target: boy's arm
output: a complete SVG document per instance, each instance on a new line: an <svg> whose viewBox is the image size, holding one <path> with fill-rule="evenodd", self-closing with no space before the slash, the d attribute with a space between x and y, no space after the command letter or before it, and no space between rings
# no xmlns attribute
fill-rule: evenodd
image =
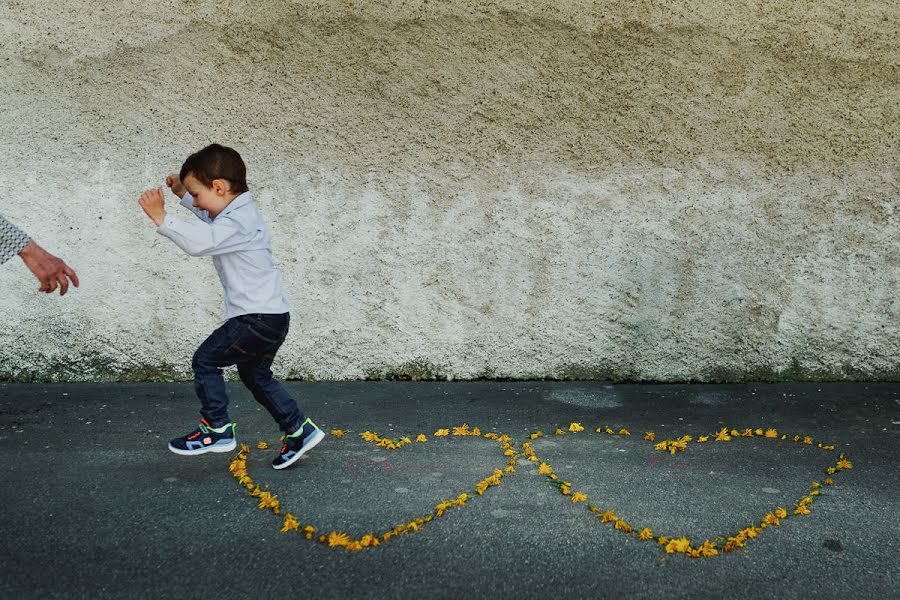
<svg viewBox="0 0 900 600"><path fill-rule="evenodd" d="M236 222L226 219L218 219L212 223L202 223L194 221L186 221L166 215L163 221L157 229L158 233L170 239L190 256L213 256L237 251L242 249L248 241Z"/></svg>
<svg viewBox="0 0 900 600"><path fill-rule="evenodd" d="M211 223L212 221L209 217L208 211L197 208L193 206L193 196L189 192L185 192L180 203L183 207L188 209L196 216L206 223Z"/></svg>
<svg viewBox="0 0 900 600"><path fill-rule="evenodd" d="M25 247L31 239L27 234L5 219L4 217L0 216L0 264L19 254Z"/></svg>

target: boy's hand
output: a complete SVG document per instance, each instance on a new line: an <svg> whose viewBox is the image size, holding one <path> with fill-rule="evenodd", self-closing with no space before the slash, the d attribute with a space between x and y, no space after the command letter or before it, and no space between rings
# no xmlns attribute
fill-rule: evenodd
<svg viewBox="0 0 900 600"><path fill-rule="evenodd" d="M179 176L174 173L170 173L166 178L166 184L174 194L180 198L183 198L187 190L182 183Z"/></svg>
<svg viewBox="0 0 900 600"><path fill-rule="evenodd" d="M164 196L161 187L148 190L142 193L139 199L139 203L144 211L154 222L158 227L162 224L166 216Z"/></svg>

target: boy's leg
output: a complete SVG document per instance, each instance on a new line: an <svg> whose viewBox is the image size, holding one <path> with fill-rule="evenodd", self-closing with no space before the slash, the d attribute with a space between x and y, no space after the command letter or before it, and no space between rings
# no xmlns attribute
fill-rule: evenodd
<svg viewBox="0 0 900 600"><path fill-rule="evenodd" d="M192 363L195 391L201 402L201 414L210 428L218 428L231 423L227 410L228 398L221 368L234 364L239 360L239 355L233 347L241 332L241 324L235 319L229 319L209 336L194 353Z"/></svg>
<svg viewBox="0 0 900 600"><path fill-rule="evenodd" d="M305 420L305 416L299 408L296 402L282 385L274 379L271 369L272 360L250 360L238 363L238 372L242 382L249 389L256 401L266 408L278 424L280 429L286 434L291 434L297 431Z"/></svg>

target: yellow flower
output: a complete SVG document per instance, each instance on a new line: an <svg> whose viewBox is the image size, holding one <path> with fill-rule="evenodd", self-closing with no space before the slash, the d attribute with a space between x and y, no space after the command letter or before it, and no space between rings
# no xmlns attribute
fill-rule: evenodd
<svg viewBox="0 0 900 600"><path fill-rule="evenodd" d="M308 525L303 528L303 530L304 534L307 539L312 539L313 536L316 530L312 525Z"/></svg>
<svg viewBox="0 0 900 600"><path fill-rule="evenodd" d="M453 428L453 436L465 436L470 434L470 432L467 424L465 422L463 425L459 426Z"/></svg>
<svg viewBox="0 0 900 600"><path fill-rule="evenodd" d="M805 505L801 504L797 504L795 509L794 514L803 515L811 514L810 513L810 511Z"/></svg>
<svg viewBox="0 0 900 600"><path fill-rule="evenodd" d="M820 495L820 491L818 490L812 490L814 491L810 492L810 496L815 496Z"/></svg>
<svg viewBox="0 0 900 600"><path fill-rule="evenodd" d="M346 533L333 531L328 534L327 541L329 547L345 546L351 542L350 538Z"/></svg>
<svg viewBox="0 0 900 600"><path fill-rule="evenodd" d="M696 441L698 443L703 443L708 441L709 437L710 436L699 436Z"/></svg>
<svg viewBox="0 0 900 600"><path fill-rule="evenodd" d="M718 555L718 552L714 543L712 543L708 540L706 540L703 545L699 547L700 555L704 557L712 557Z"/></svg>
<svg viewBox="0 0 900 600"><path fill-rule="evenodd" d="M538 462L539 460L539 458L535 455L531 454L533 455L529 455L528 460L532 461L533 462Z"/></svg>
<svg viewBox="0 0 900 600"><path fill-rule="evenodd" d="M766 525L773 525L780 526L780 520L774 514L770 513L764 516L763 521Z"/></svg>
<svg viewBox="0 0 900 600"><path fill-rule="evenodd" d="M360 545L364 547L375 546L380 546L379 538L372 534L365 534L359 541Z"/></svg>
<svg viewBox="0 0 900 600"><path fill-rule="evenodd" d="M826 485L833 485L833 480L830 478L825 478L822 482Z"/></svg>
<svg viewBox="0 0 900 600"><path fill-rule="evenodd" d="M543 432L539 431L533 432L535 433L530 434L530 439L536 439L544 436Z"/></svg>
<svg viewBox="0 0 900 600"><path fill-rule="evenodd" d="M604 523L618 520L613 511L607 509L601 516L601 521Z"/></svg>
<svg viewBox="0 0 900 600"><path fill-rule="evenodd" d="M782 440L786 440L787 436L786 434L783 434L780 439Z"/></svg>
<svg viewBox="0 0 900 600"><path fill-rule="evenodd" d="M701 550L698 546L698 548L689 548L686 553L687 556L691 558L697 558L701 557Z"/></svg>
<svg viewBox="0 0 900 600"><path fill-rule="evenodd" d="M572 495L571 499L573 503L584 502L588 499L586 495L580 492L576 492L576 493Z"/></svg>
<svg viewBox="0 0 900 600"><path fill-rule="evenodd" d="M645 529L642 529L638 536L640 540L648 540L653 539L654 536L652 530L648 528L643 528Z"/></svg>
<svg viewBox="0 0 900 600"><path fill-rule="evenodd" d="M799 504L804 506L812 503L812 499L808 497L804 497L799 503Z"/></svg>
<svg viewBox="0 0 900 600"><path fill-rule="evenodd" d="M283 520L283 525L280 531L283 533L294 530L297 530L299 527L299 523L295 517L290 513L285 513Z"/></svg>
<svg viewBox="0 0 900 600"><path fill-rule="evenodd" d="M774 512L774 513L778 518L782 519L787 517L787 512L784 508L780 507L778 507Z"/></svg>
<svg viewBox="0 0 900 600"><path fill-rule="evenodd" d="M852 469L852 462L846 459L840 459L836 464L837 467L841 469Z"/></svg>
<svg viewBox="0 0 900 600"><path fill-rule="evenodd" d="M676 440L680 443L684 443L685 444L693 440L692 436L688 435L684 435Z"/></svg>
<svg viewBox="0 0 900 600"><path fill-rule="evenodd" d="M731 437L728 433L727 428L723 428L715 434L715 441L727 441L731 439Z"/></svg>
<svg viewBox="0 0 900 600"><path fill-rule="evenodd" d="M258 449L266 449L268 448L268 444L267 443L263 441L259 441L258 445L257 446Z"/></svg>
<svg viewBox="0 0 900 600"><path fill-rule="evenodd" d="M435 437L445 437L449 435L449 430L447 429L438 429L434 434Z"/></svg>
<svg viewBox="0 0 900 600"><path fill-rule="evenodd" d="M400 438L399 443L402 444L408 444L412 443L412 440L407 436L403 436L405 437Z"/></svg>
<svg viewBox="0 0 900 600"><path fill-rule="evenodd" d="M513 473L516 472L516 468L514 466L510 465L506 467L505 467L504 471L509 473Z"/></svg>
<svg viewBox="0 0 900 600"><path fill-rule="evenodd" d="M620 435L627 436L631 436L630 431L625 428L621 428L618 433Z"/></svg>
<svg viewBox="0 0 900 600"><path fill-rule="evenodd" d="M634 530L626 521L620 519L616 521L614 525L615 529L622 530L624 533L629 534Z"/></svg>
<svg viewBox="0 0 900 600"><path fill-rule="evenodd" d="M567 434L566 433L566 432L560 428L556 428L554 432L554 434L559 436Z"/></svg>
<svg viewBox="0 0 900 600"><path fill-rule="evenodd" d="M419 433L415 441L420 443L427 442L427 437L423 434Z"/></svg>
<svg viewBox="0 0 900 600"><path fill-rule="evenodd" d="M812 438L809 436L805 436L803 440L803 443L808 445L812 444Z"/></svg>
<svg viewBox="0 0 900 600"><path fill-rule="evenodd" d="M568 496L571 490L570 486L564 483L560 485L560 489L561 493Z"/></svg>
<svg viewBox="0 0 900 600"><path fill-rule="evenodd" d="M345 433L345 431L343 430L337 429L333 429L329 432L335 437L339 437L338 438L342 437Z"/></svg>
<svg viewBox="0 0 900 600"><path fill-rule="evenodd" d="M669 541L665 548L667 553L686 552L690 547L690 543L689 539L685 537L680 538Z"/></svg>
<svg viewBox="0 0 900 600"><path fill-rule="evenodd" d="M668 450L668 441L663 441L658 443L654 445L655 450L665 451Z"/></svg>
<svg viewBox="0 0 900 600"><path fill-rule="evenodd" d="M260 501L257 508L261 509L271 508L275 509L279 507L279 502L275 496L271 492L265 491L259 494Z"/></svg>
<svg viewBox="0 0 900 600"><path fill-rule="evenodd" d="M766 438L776 438L778 437L778 433L776 429L772 428L766 430L764 434Z"/></svg>
<svg viewBox="0 0 900 600"><path fill-rule="evenodd" d="M250 447L246 444L242 444L241 447L240 452L241 454L245 454L250 452Z"/></svg>
<svg viewBox="0 0 900 600"><path fill-rule="evenodd" d="M375 433L367 431L359 434L361 438L365 441L370 442L377 441L380 437Z"/></svg>
<svg viewBox="0 0 900 600"><path fill-rule="evenodd" d="M652 432L646 432L644 439L647 441L651 441L651 442L655 440L655 433L651 431Z"/></svg>
<svg viewBox="0 0 900 600"><path fill-rule="evenodd" d="M741 435L744 437L751 437L754 435L753 430L748 428L743 431Z"/></svg>
<svg viewBox="0 0 900 600"><path fill-rule="evenodd" d="M739 437L740 435L739 431L735 429L733 429L730 431L730 435L733 437Z"/></svg>
<svg viewBox="0 0 900 600"><path fill-rule="evenodd" d="M794 441L792 442L798 442L800 440L800 436L799 435L795 435L792 440Z"/></svg>
<svg viewBox="0 0 900 600"><path fill-rule="evenodd" d="M603 433L604 429L603 431L602 425L601 427L597 427L595 430L596 433Z"/></svg>
<svg viewBox="0 0 900 600"><path fill-rule="evenodd" d="M572 423L571 423L569 427L569 431L574 432L579 432L584 430L584 428L580 423L574 422Z"/></svg>
<svg viewBox="0 0 900 600"><path fill-rule="evenodd" d="M486 434L485 433L483 437L487 439L497 440L499 436L496 433L490 432Z"/></svg>
<svg viewBox="0 0 900 600"><path fill-rule="evenodd" d="M756 436L760 436L764 435L764 432L762 428L757 428L754 432L754 433ZM772 436L766 435L766 437L774 437L776 436Z"/></svg>
<svg viewBox="0 0 900 600"><path fill-rule="evenodd" d="M362 544L358 541L353 541L348 544L344 547L348 551L360 551L362 548Z"/></svg>
<svg viewBox="0 0 900 600"><path fill-rule="evenodd" d="M611 428L608 427L604 430L606 434L610 434L611 435L615 433Z"/></svg>
<svg viewBox="0 0 900 600"><path fill-rule="evenodd" d="M473 428L470 433L471 436L481 436L481 432L479 428L475 427L477 428Z"/></svg>
<svg viewBox="0 0 900 600"><path fill-rule="evenodd" d="M657 541L659 545L664 545L668 543L670 538L669 538L665 536L660 536Z"/></svg>
<svg viewBox="0 0 900 600"><path fill-rule="evenodd" d="M504 434L497 439L498 442L502 443L506 443L511 441L511 439L508 435Z"/></svg>

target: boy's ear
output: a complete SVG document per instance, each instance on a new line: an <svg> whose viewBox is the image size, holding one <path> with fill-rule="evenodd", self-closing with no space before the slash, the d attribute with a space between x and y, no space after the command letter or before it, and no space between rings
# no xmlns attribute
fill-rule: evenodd
<svg viewBox="0 0 900 600"><path fill-rule="evenodd" d="M213 179L211 183L211 188L215 191L217 195L224 195L227 191L229 187L226 182L222 179Z"/></svg>

